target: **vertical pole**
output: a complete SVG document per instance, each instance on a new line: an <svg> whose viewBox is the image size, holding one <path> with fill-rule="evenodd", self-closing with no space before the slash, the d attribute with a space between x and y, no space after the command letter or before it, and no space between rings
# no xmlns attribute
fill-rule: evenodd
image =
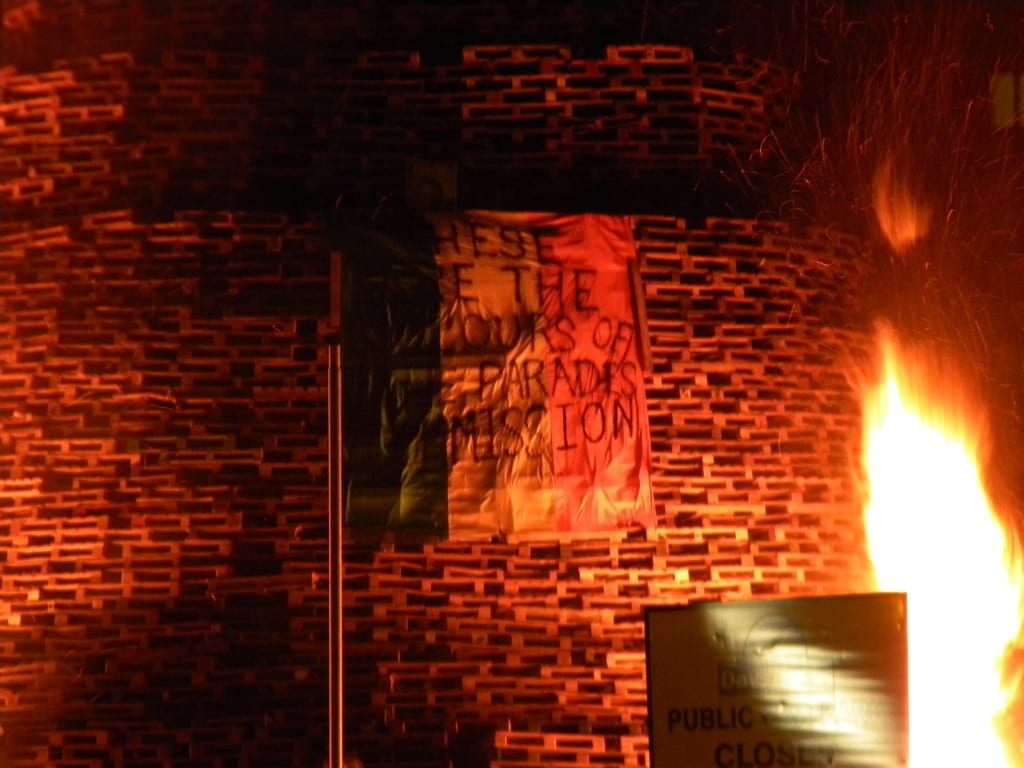
<svg viewBox="0 0 1024 768"><path fill-rule="evenodd" d="M343 541L342 428L342 347L340 340L335 340L329 347L328 427L329 455L329 724L329 768L342 768L344 760L343 727L343 612L342 599ZM341 254L334 251L331 255L331 294L330 324L339 331L341 326Z"/></svg>

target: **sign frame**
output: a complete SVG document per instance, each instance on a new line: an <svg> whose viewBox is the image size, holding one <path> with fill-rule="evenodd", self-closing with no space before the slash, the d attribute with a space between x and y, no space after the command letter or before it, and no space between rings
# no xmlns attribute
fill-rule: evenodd
<svg viewBox="0 0 1024 768"><path fill-rule="evenodd" d="M906 598L905 593L873 593L647 606L644 611L650 768L889 768L908 765L909 741Z"/></svg>

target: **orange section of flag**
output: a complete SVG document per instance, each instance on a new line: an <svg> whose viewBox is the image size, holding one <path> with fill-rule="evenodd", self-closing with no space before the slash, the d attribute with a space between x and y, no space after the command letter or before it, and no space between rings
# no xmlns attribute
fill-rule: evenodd
<svg viewBox="0 0 1024 768"><path fill-rule="evenodd" d="M447 428L449 475L449 532L453 538L538 532L599 530L655 522L650 487L650 441L630 273L635 248L628 219L599 215L553 216L538 215L443 218L435 221L441 292L442 407Z"/></svg>

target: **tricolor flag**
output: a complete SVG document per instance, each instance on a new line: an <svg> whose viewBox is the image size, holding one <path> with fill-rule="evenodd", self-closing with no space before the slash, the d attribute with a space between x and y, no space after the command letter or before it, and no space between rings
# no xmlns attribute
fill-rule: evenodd
<svg viewBox="0 0 1024 768"><path fill-rule="evenodd" d="M419 418L430 425L404 447L406 465L390 517L392 525L438 518L438 513L423 510L444 496L448 533L451 538L487 538L495 535L597 530L655 524L650 484L650 450L635 283L636 250L629 219L614 216L478 213L431 218L439 295L436 335L439 374L430 406L423 405L423 373L411 377L407 369L391 375L419 381ZM422 440L443 433L445 489L436 488L438 445L432 451ZM428 454L435 457L426 488L414 471Z"/></svg>

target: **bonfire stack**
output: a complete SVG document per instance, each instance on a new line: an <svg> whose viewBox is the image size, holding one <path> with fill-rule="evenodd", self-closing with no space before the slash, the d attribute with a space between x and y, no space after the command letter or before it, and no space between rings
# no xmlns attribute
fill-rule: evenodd
<svg viewBox="0 0 1024 768"><path fill-rule="evenodd" d="M863 552L849 452L857 437L856 404L844 374L846 350L861 347L847 284L856 267L857 245L833 234L708 214L728 212L720 196L672 198L754 151L772 124L779 83L773 70L750 60L700 61L685 47L618 45L573 49L575 4L522 31L500 14L479 29L484 46L448 52L435 63L408 43L433 31L430 9L409 10L391 39L372 5L190 2L7 0L0 100L0 283L0 459L4 467L0 513L0 716L5 766L307 766L321 762L327 750L327 455L328 229L339 199L355 215L401 197L408 157L459 163L462 207L591 208L634 214L653 360L646 378L657 528L572 539L555 536L529 542L349 541L346 546L346 744L369 765L584 765L611 760L634 767L647 761L641 608L656 603L845 591L863 572ZM597 15L596 36L615 28L614 17ZM439 18L459 23L453 3Z"/></svg>

